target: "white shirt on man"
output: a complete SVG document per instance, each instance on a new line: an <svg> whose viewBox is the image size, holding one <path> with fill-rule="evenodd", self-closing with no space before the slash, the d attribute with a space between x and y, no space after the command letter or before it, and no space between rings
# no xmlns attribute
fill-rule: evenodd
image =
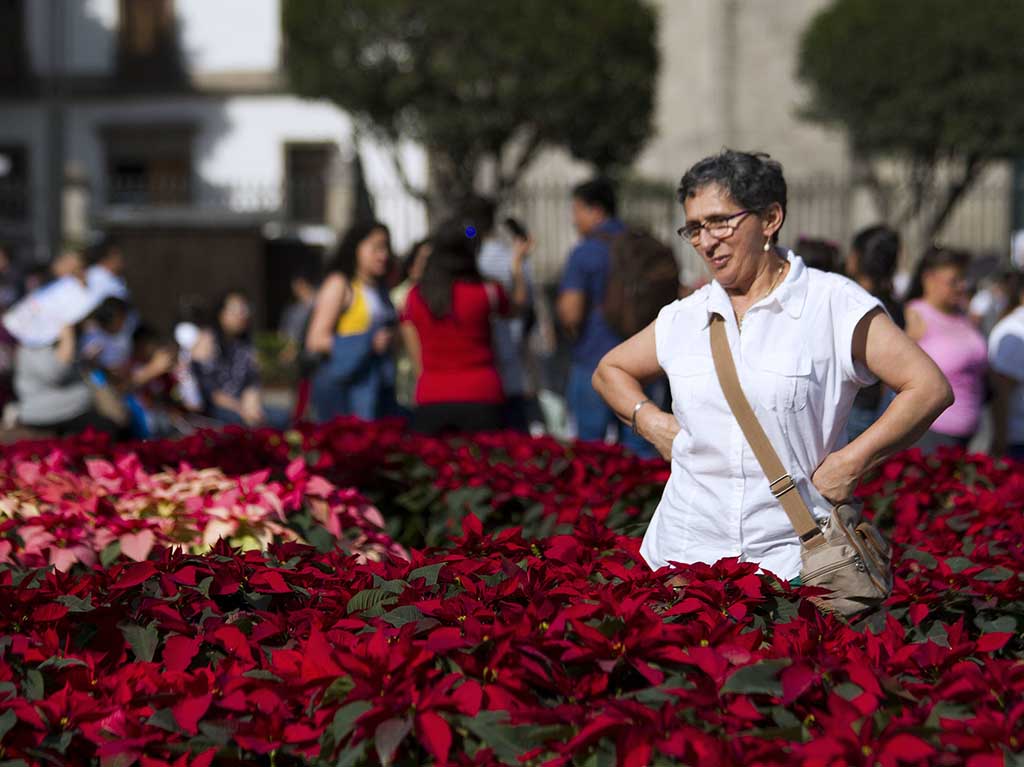
<svg viewBox="0 0 1024 767"><path fill-rule="evenodd" d="M789 251L790 269L780 286L747 310L740 333L728 295L716 281L662 309L655 324L658 361L670 380L674 413L681 427L672 447L671 475L642 543L641 554L653 569L675 562L711 564L726 556L751 561L789 581L800 571L800 543L783 509L769 491L768 483L725 399L715 374L710 347L709 319L714 312L725 317L728 337L741 385L772 444L812 513L819 519L828 516L831 506L809 480L826 456L846 443L846 422L858 389L877 380L864 365L853 360L852 337L860 320L881 303L849 279L806 267L800 257Z"/></svg>
<svg viewBox="0 0 1024 767"><path fill-rule="evenodd" d="M995 371L1013 379L1016 383L1010 397L1008 417L1007 442L1012 445L1024 445L1024 307L1018 307L994 326L988 340L990 365Z"/></svg>

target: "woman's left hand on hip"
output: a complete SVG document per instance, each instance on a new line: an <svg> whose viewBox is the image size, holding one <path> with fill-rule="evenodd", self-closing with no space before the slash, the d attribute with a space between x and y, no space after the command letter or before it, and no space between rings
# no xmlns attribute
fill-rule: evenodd
<svg viewBox="0 0 1024 767"><path fill-rule="evenodd" d="M811 481L820 493L828 500L833 503L840 503L851 498L857 482L857 475L850 470L840 453L832 453L827 456L812 476Z"/></svg>

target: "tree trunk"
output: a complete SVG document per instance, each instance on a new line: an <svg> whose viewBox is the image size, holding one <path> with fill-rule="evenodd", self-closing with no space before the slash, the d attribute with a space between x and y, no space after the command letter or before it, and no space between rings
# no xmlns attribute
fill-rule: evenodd
<svg viewBox="0 0 1024 767"><path fill-rule="evenodd" d="M928 218L924 230L930 242L934 240L954 210L958 202L977 180L985 166L985 162L980 156L972 155L966 159L963 171L958 179L946 187L944 192L936 208Z"/></svg>

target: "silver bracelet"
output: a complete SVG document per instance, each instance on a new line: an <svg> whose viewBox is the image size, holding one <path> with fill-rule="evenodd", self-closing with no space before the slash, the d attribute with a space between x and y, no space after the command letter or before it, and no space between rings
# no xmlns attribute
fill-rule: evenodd
<svg viewBox="0 0 1024 767"><path fill-rule="evenodd" d="M634 434L640 436L637 427L637 416L639 411L644 405L653 402L649 399L644 399L636 403L632 411L631 422L631 427Z"/></svg>

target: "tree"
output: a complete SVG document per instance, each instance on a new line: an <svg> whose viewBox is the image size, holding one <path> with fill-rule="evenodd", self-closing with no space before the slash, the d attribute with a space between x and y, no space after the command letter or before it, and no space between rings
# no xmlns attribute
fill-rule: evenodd
<svg viewBox="0 0 1024 767"><path fill-rule="evenodd" d="M437 202L438 192L465 194L475 190L501 197L510 191L542 148L560 146L607 173L627 165L650 135L657 61L655 11L643 0L493 0L285 0L283 7L287 73L299 95L330 98L391 148L396 168L408 190L423 200ZM426 148L431 161L432 189L415 189L403 172L396 153L399 140L411 139ZM490 175L489 189L476 189L478 180Z"/></svg>
<svg viewBox="0 0 1024 767"><path fill-rule="evenodd" d="M991 0L901 0L837 0L813 19L800 40L798 76L810 87L811 99L807 115L810 119L842 126L847 132L859 179L871 189L881 213L899 222L922 215L925 233L931 238L941 229L959 201L991 162L1024 154L1024 2ZM882 180L879 165L888 162L905 170L906 199L898 213L894 210L893 192Z"/></svg>

